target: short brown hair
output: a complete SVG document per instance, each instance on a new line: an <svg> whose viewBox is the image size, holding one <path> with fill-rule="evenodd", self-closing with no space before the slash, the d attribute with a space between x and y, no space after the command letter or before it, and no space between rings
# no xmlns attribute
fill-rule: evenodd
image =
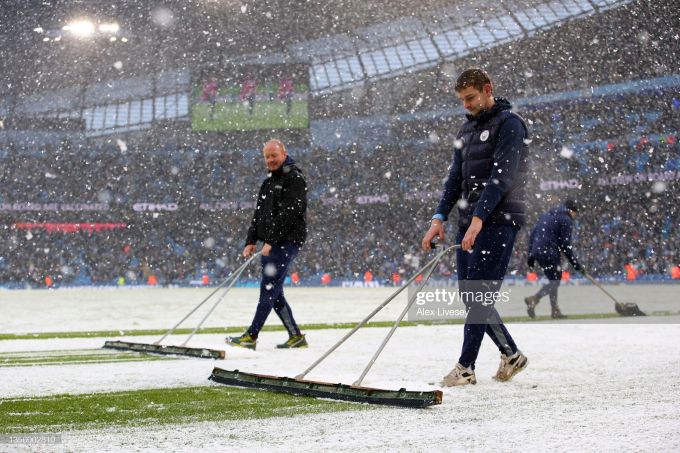
<svg viewBox="0 0 680 453"><path fill-rule="evenodd" d="M480 91L483 90L484 85L492 83L490 77L487 72L480 68L470 68L463 71L456 81L455 91L459 92L466 88L471 87L471 86Z"/></svg>

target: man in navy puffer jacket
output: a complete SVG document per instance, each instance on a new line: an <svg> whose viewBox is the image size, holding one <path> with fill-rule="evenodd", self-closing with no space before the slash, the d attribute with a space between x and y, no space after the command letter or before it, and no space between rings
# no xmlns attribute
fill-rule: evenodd
<svg viewBox="0 0 680 453"><path fill-rule="evenodd" d="M431 225L422 242L423 250L430 250L430 243L436 237L444 239L444 224L454 206L458 206L458 230L456 242L462 244L456 255L459 293L475 295L472 301L463 299L467 309L462 352L454 368L441 382L445 386L476 384L475 364L484 335L488 334L501 352L501 363L494 378L499 381L508 381L527 366L528 360L519 350L492 303L487 303L486 297L476 297L491 294L498 294L508 265L516 236L525 219L524 199L527 170L527 152L528 130L523 118L511 111L511 105L506 99L494 97L491 79L483 69L473 68L465 71L457 79L455 90L464 107L468 111L467 120L458 133L452 163L440 202L432 219Z"/></svg>

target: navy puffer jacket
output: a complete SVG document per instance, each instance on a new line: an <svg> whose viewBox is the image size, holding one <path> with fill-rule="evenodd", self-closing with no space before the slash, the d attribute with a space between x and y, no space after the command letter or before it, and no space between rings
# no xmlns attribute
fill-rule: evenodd
<svg viewBox="0 0 680 453"><path fill-rule="evenodd" d="M487 224L522 226L525 222L525 206L524 201L528 167L528 153L527 149L528 129L523 119L518 115L510 111L512 105L504 98L495 98L495 103L493 107L477 116L467 115L468 120L461 128L457 136L453 160L441 199L436 212L446 220L453 207L458 203L459 213L459 226L467 228L473 216L478 216Z"/></svg>

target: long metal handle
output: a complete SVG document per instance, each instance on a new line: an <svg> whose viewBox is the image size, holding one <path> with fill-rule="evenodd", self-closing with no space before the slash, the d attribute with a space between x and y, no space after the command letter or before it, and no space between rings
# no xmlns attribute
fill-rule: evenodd
<svg viewBox="0 0 680 453"><path fill-rule="evenodd" d="M459 247L459 245L455 245L443 251L436 257L436 261L434 261L416 290L410 297L406 306L386 336L382 343L369 362L358 379L354 382L353 386L360 386L367 373L371 368L398 327L408 311L415 301L418 294L426 284L435 268L439 262L448 251Z"/></svg>
<svg viewBox="0 0 680 453"><path fill-rule="evenodd" d="M196 311L216 293L222 288L228 284L233 280L235 281L234 276L236 275L240 275L243 271L253 260L257 256L262 252L257 252L244 263L233 273L229 276L219 285L205 298L197 305L185 316L176 324L165 333L160 339L153 343L154 345L158 345Z"/></svg>
<svg viewBox="0 0 680 453"><path fill-rule="evenodd" d="M380 311L393 300L403 291L426 269L433 263L439 261L441 256L451 250L458 247L458 245L454 245L444 250L424 266L408 280L404 284L401 288L398 289L361 321L349 332L342 337L339 341L330 348L318 359L304 371L295 377L297 379L302 379L340 346L357 331L362 327Z"/></svg>
<svg viewBox="0 0 680 453"><path fill-rule="evenodd" d="M601 285L590 275L586 273L583 275L589 280L596 286L601 290L614 301L616 305L622 305L622 303L620 302L611 294Z"/></svg>
<svg viewBox="0 0 680 453"><path fill-rule="evenodd" d="M240 276L245 270L250 262L254 259L257 254L255 254L243 265L236 271L232 275L231 281L222 294L203 318L193 330L189 335L187 339L180 345L184 347L213 312L222 301L230 290L236 283Z"/></svg>

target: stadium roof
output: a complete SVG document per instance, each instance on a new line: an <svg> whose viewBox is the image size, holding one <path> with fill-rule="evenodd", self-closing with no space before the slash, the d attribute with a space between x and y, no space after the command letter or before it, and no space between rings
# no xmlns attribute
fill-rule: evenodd
<svg viewBox="0 0 680 453"><path fill-rule="evenodd" d="M71 0L5 0L0 11L0 65L2 85L1 92L6 92L8 84L20 84L29 89L38 85L45 90L92 79L93 74L103 78L109 70L117 73L112 76L134 76L165 69L182 67L189 68L207 61L217 61L245 54L281 52L295 42L312 40L339 33L354 34L359 28L415 14L421 14L456 2L440 0L422 0L415 12L413 2L406 0L345 0L329 2L319 0L309 1L273 0L129 0L125 1ZM95 32L84 37L77 38L63 28L74 20L89 21ZM120 29L114 34L98 33L98 25L115 23ZM110 69L115 60L121 62L117 71Z"/></svg>

